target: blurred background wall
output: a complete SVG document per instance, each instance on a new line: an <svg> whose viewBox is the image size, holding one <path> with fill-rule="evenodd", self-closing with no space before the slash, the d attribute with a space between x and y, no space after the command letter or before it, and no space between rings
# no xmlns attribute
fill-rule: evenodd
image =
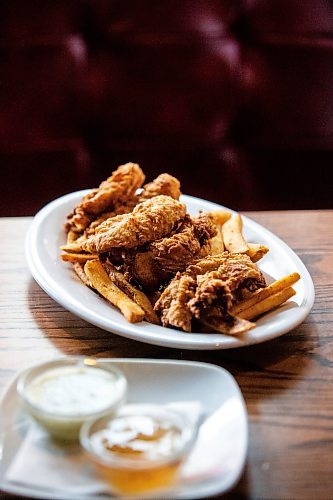
<svg viewBox="0 0 333 500"><path fill-rule="evenodd" d="M117 166L128 161L140 162L149 180L165 170L179 177L184 192L215 201L239 210L263 209L332 208L333 172L333 1L324 0L1 0L0 5L0 160L2 186L0 201L0 215L31 215L51 199L74 190L98 185Z"/></svg>

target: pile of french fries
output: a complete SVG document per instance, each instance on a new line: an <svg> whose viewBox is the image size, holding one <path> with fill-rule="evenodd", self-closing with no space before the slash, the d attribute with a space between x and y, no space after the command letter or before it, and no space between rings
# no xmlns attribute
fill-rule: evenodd
<svg viewBox="0 0 333 500"><path fill-rule="evenodd" d="M160 324L159 318L155 312L151 300L141 291L128 282L125 276L109 263L106 270L104 265L99 258L99 254L93 254L80 250L80 245L76 245L75 237L69 231L66 244L60 248L63 250L62 261L73 263L74 269L85 285L89 286L120 310L124 317L131 323L136 323L146 319L149 323ZM276 308L296 294L292 286L301 278L298 273L294 272L267 286L247 295L245 299L235 304L229 312L232 316L251 321ZM227 211L213 211L212 214L219 230L217 235L212 239L211 254L218 254L224 252L247 254L253 262L258 262L269 250L266 246L256 243L250 243L245 240L243 233L243 222L240 214L232 214Z"/></svg>
<svg viewBox="0 0 333 500"><path fill-rule="evenodd" d="M296 294L295 290L291 287L301 278L298 273L294 272L274 282L266 287L256 291L248 298L238 303L230 310L230 314L247 320L252 320L274 309L285 302L290 298Z"/></svg>
<svg viewBox="0 0 333 500"><path fill-rule="evenodd" d="M276 308L284 303L297 293L292 287L300 278L299 273L294 272L274 282L265 288L258 290L242 301L237 304L229 311L232 316L236 316L248 320L252 320ZM248 255L253 262L258 262L269 250L266 246L256 243L252 243L246 242L243 233L243 221L240 214L236 214L232 216L229 212L216 212L216 221L220 226L224 248L231 253L243 253Z"/></svg>
<svg viewBox="0 0 333 500"><path fill-rule="evenodd" d="M119 272L114 268L107 274L99 259L93 259L86 262L84 268L84 273L88 278L91 285L96 290L112 304L118 308L129 322L134 323L139 322L145 319L149 322L159 325L159 319L154 311L151 303L146 295L141 291L131 285L125 278L123 274Z"/></svg>

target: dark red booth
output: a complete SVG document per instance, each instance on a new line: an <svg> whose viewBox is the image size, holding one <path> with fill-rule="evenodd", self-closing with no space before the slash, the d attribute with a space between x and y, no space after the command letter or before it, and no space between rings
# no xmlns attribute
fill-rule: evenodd
<svg viewBox="0 0 333 500"><path fill-rule="evenodd" d="M0 206L0 215L31 215L51 199L67 192L96 185L119 164L129 161L139 162L149 179L165 170L180 178L184 192L213 200L236 209L332 208L333 108L333 3L328 0L58 0L24 1L6 0L1 2L0 27L0 157L3 184Z"/></svg>

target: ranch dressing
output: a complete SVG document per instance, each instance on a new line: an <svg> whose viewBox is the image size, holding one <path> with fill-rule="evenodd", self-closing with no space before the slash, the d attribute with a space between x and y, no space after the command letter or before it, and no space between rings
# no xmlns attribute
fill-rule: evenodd
<svg viewBox="0 0 333 500"><path fill-rule="evenodd" d="M26 394L30 402L46 412L61 415L71 416L86 415L104 410L118 396L115 376L111 373L99 368L94 368L86 366L72 366L68 367L64 366L48 370L34 379L27 388Z"/></svg>
<svg viewBox="0 0 333 500"><path fill-rule="evenodd" d="M122 372L110 363L102 363L90 358L65 358L59 360L43 363L25 371L18 379L17 390L22 399L25 408L34 419L41 425L54 437L67 440L78 439L80 428L84 421L91 418L97 418L107 414L112 414L125 400L127 388L127 382Z"/></svg>

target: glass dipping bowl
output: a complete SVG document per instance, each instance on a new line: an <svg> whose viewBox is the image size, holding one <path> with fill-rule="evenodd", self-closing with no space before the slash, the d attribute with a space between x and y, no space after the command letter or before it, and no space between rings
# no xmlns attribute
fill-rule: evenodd
<svg viewBox="0 0 333 500"><path fill-rule="evenodd" d="M121 495L133 495L162 490L173 485L176 481L181 464L188 454L196 440L199 425L191 423L186 415L169 409L163 406L147 404L148 405L129 405L122 408L114 415L85 422L81 428L80 441L82 446L94 464L97 470L111 487L111 491Z"/></svg>
<svg viewBox="0 0 333 500"><path fill-rule="evenodd" d="M100 362L92 358L74 357L68 357L45 362L27 369L19 377L17 383L17 391L23 402L24 407L29 414L55 438L63 440L74 440L79 438L80 428L84 421L97 418L113 412L125 401L127 390L127 381L121 371L110 363Z"/></svg>

